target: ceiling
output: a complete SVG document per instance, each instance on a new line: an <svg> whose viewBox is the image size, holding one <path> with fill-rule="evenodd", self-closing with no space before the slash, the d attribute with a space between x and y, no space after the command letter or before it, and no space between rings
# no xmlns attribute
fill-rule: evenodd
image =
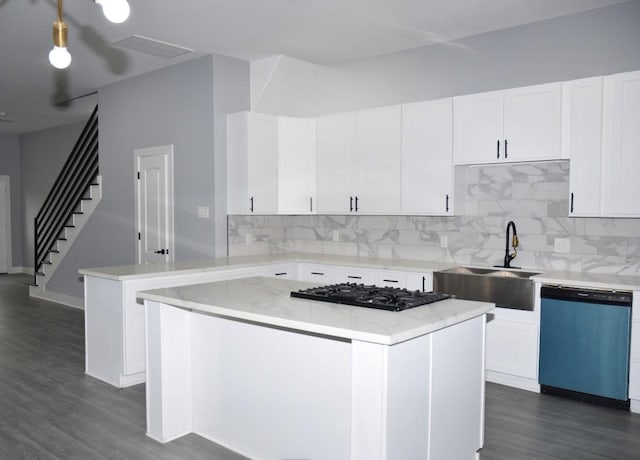
<svg viewBox="0 0 640 460"><path fill-rule="evenodd" d="M628 0L206 0L129 0L132 15L124 24L113 24L107 21L92 0L76 0L64 2L64 19L69 28L69 50L74 60L67 70L55 70L48 62L48 53L52 46L52 24L56 16L56 0L0 0L0 133L24 133L85 120L96 101L95 96L81 97L111 83L183 61L210 54L220 54L247 60L282 54L318 64L333 65L353 60L427 45L620 3ZM160 57L114 45L118 41L134 34L188 48L194 51L174 58Z"/></svg>

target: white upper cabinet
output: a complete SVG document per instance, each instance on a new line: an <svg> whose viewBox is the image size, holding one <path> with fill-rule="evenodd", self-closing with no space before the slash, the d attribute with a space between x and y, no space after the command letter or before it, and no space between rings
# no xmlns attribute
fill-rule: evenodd
<svg viewBox="0 0 640 460"><path fill-rule="evenodd" d="M570 163L570 183L569 216L599 216L601 212L601 179L602 165L601 160L603 89L603 77L593 77L568 82L565 89L568 103L568 117L565 124L565 132Z"/></svg>
<svg viewBox="0 0 640 460"><path fill-rule="evenodd" d="M504 110L503 105L503 90L484 93L467 95L453 98L453 133L454 163L459 164L472 164L496 162L504 158L503 119Z"/></svg>
<svg viewBox="0 0 640 460"><path fill-rule="evenodd" d="M355 112L351 112L319 117L316 122L317 154L317 190L317 212L325 214L376 213L398 213L400 208L401 140L401 116L400 105Z"/></svg>
<svg viewBox="0 0 640 460"><path fill-rule="evenodd" d="M228 213L233 214L259 213L266 214L276 213L278 204L277 195L278 165L278 137L277 118L271 115L242 112L227 115L227 199Z"/></svg>
<svg viewBox="0 0 640 460"><path fill-rule="evenodd" d="M307 118L278 117L278 209L280 213L291 214L298 214L311 213L315 211L316 175L316 145L315 120Z"/></svg>
<svg viewBox="0 0 640 460"><path fill-rule="evenodd" d="M402 105L402 165L401 212L407 214L451 215L453 211L453 169L452 98L440 100L420 102Z"/></svg>
<svg viewBox="0 0 640 460"><path fill-rule="evenodd" d="M505 161L536 161L562 158L562 82L497 91L454 97L454 164L471 164L494 163Z"/></svg>
<svg viewBox="0 0 640 460"><path fill-rule="evenodd" d="M320 117L316 121L316 212L324 214L343 214L351 212L353 208L353 185L357 176L357 160L355 146L355 113L349 112Z"/></svg>
<svg viewBox="0 0 640 460"><path fill-rule="evenodd" d="M604 114L603 147L602 153L603 159L602 205L603 215L614 217L640 217L640 181L637 176L640 169L640 72L630 72L604 77Z"/></svg>
<svg viewBox="0 0 640 460"><path fill-rule="evenodd" d="M401 105L391 106L356 112L356 145L359 177L359 181L354 199L356 211L363 213L398 213L400 206L401 160Z"/></svg>

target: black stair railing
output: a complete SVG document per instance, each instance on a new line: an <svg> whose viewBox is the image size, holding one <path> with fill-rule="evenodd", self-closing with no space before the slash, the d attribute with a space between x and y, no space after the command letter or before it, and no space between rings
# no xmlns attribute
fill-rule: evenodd
<svg viewBox="0 0 640 460"><path fill-rule="evenodd" d="M91 185L95 183L99 172L98 161L98 107L96 106L52 187L34 221L34 284L37 285L37 276L43 274L41 270L44 263L48 261L49 253L53 251L57 241L63 239L65 227L71 226L74 213L78 212L81 201L86 198Z"/></svg>

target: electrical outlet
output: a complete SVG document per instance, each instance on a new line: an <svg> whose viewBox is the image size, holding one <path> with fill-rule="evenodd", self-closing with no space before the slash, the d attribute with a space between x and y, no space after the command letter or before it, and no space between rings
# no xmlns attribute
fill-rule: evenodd
<svg viewBox="0 0 640 460"><path fill-rule="evenodd" d="M340 240L340 234L339 230L334 230L332 236L333 241L335 242L339 242Z"/></svg>
<svg viewBox="0 0 640 460"><path fill-rule="evenodd" d="M570 251L570 239L568 238L555 238L554 241L554 252L561 253L569 253Z"/></svg>
<svg viewBox="0 0 640 460"><path fill-rule="evenodd" d="M440 238L440 247L443 248L447 248L448 246L448 236L444 235L441 235Z"/></svg>
<svg viewBox="0 0 640 460"><path fill-rule="evenodd" d="M203 219L208 219L210 215L210 213L209 215L210 210L209 206L197 206L197 217Z"/></svg>
<svg viewBox="0 0 640 460"><path fill-rule="evenodd" d="M252 244L254 241L253 235L251 233L247 233L246 235L245 233L245 244L248 245Z"/></svg>

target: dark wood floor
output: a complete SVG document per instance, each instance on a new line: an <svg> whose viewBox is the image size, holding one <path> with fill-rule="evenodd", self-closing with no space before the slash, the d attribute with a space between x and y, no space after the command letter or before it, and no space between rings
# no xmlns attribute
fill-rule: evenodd
<svg viewBox="0 0 640 460"><path fill-rule="evenodd" d="M0 275L0 459L180 459L238 460L245 458L195 435L189 435L164 445L145 437L144 384L120 390L84 375L84 340L83 315L81 311L27 297L27 288L30 278L22 275ZM604 459L640 459L640 415L592 406L549 396L541 395L492 384L487 384L485 447L481 454L481 460L561 459L573 460Z"/></svg>

